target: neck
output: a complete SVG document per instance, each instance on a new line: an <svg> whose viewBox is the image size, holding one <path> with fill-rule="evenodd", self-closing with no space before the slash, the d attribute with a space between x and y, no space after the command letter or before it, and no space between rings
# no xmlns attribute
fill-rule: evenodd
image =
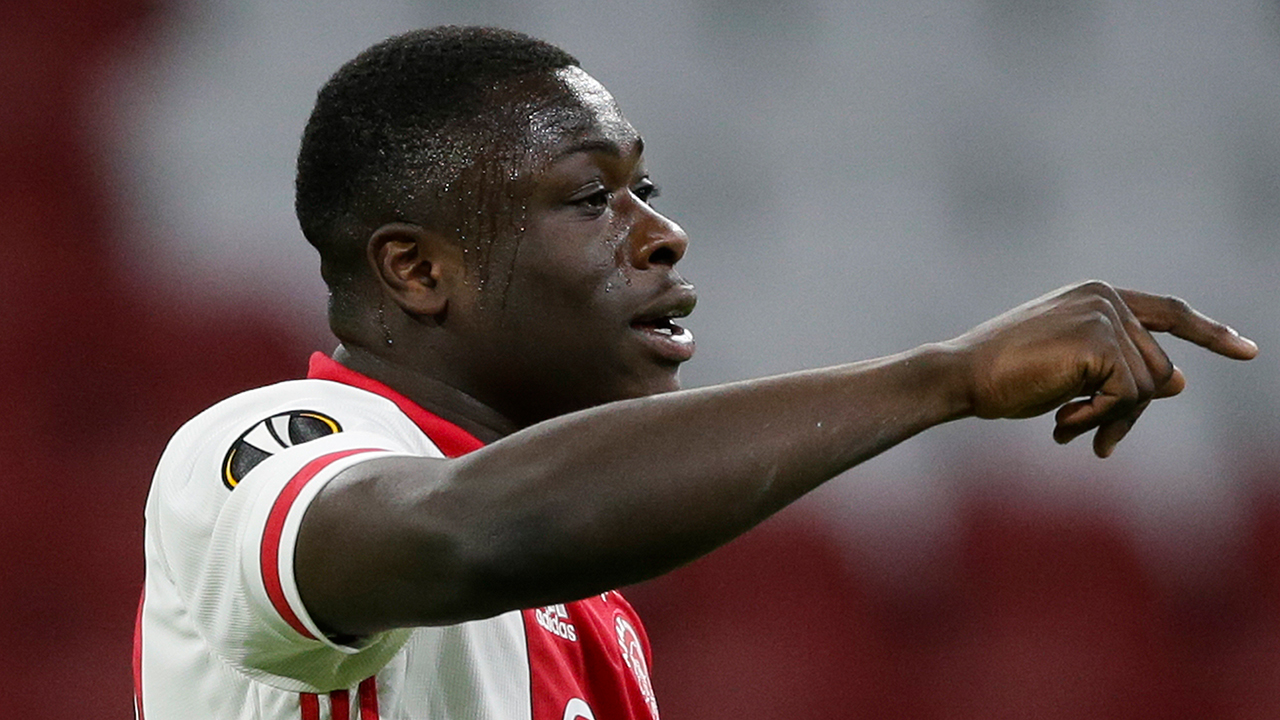
<svg viewBox="0 0 1280 720"><path fill-rule="evenodd" d="M515 423L473 397L441 380L424 373L422 369L405 362L399 358L376 354L361 346L342 344L332 354L333 359L344 366L382 383L399 392L426 410L462 428L486 444L506 436L519 429Z"/></svg>

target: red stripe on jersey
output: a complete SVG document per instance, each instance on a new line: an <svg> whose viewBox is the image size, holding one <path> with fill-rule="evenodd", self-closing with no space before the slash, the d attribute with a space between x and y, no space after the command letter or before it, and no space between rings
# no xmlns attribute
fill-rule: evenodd
<svg viewBox="0 0 1280 720"><path fill-rule="evenodd" d="M331 720L349 720L350 716L350 705L349 692L345 689L332 691L329 695L331 708Z"/></svg>
<svg viewBox="0 0 1280 720"><path fill-rule="evenodd" d="M320 713L318 695L311 693L300 693L299 696L301 720L320 720Z"/></svg>
<svg viewBox="0 0 1280 720"><path fill-rule="evenodd" d="M391 401L415 423L448 458L455 458L480 448L484 445L470 433L424 409L405 396L386 385L342 365L322 353L316 352L310 358L307 378L325 380L342 383L374 393Z"/></svg>
<svg viewBox="0 0 1280 720"><path fill-rule="evenodd" d="M379 720L377 692L376 676L372 676L359 683L358 694L360 709L360 720Z"/></svg>
<svg viewBox="0 0 1280 720"><path fill-rule="evenodd" d="M309 639L316 639L300 620L288 603L283 591L279 569L279 552L285 520L293 503L306 485L327 466L338 460L359 453L377 451L373 447L334 452L321 456L307 463L284 487L272 506L267 519L261 546L260 560L262 577L269 600L280 615L295 631Z"/></svg>
<svg viewBox="0 0 1280 720"><path fill-rule="evenodd" d="M142 621L143 605L145 598L145 587L140 596L136 619L132 659L132 663L136 720L144 720L142 692L142 666L141 662L142 652Z"/></svg>

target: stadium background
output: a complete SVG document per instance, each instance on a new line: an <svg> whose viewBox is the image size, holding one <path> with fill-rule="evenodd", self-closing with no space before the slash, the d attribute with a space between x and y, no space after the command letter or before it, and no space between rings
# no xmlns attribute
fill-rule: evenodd
<svg viewBox="0 0 1280 720"><path fill-rule="evenodd" d="M130 713L129 652L141 572L141 511L151 469L169 433L209 402L247 387L301 374L308 351L327 348L315 261L292 222L290 185L296 141L316 88L339 63L386 34L439 22L504 24L561 43L614 92L649 143L650 167L666 194L657 202L695 238L684 267L704 297L693 322L701 352L684 377L696 385L887 353L950 335L1054 286L1091 276L1185 297L1259 340L1264 354L1248 366L1214 361L1182 345L1172 351L1192 383L1181 400L1156 404L1112 460L1096 462L1083 444L1060 449L1048 439L1050 422L955 423L870 462L712 557L629 593L646 617L657 651L655 679L665 718L886 717L937 718L1259 718L1280 715L1280 178L1280 4L1273 0L926 0L850 4L826 0L659 0L644 4L487 0L434 2L50 0L0 3L0 255L3 518L0 522L3 715L22 718L123 717Z"/></svg>

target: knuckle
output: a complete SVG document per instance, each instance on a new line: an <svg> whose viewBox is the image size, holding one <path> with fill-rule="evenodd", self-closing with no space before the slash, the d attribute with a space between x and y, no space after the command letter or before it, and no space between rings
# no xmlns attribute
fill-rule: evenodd
<svg viewBox="0 0 1280 720"><path fill-rule="evenodd" d="M1145 399L1140 397L1136 394L1125 393L1124 395L1118 396L1108 416L1110 418L1116 419L1129 417L1134 411Z"/></svg>
<svg viewBox="0 0 1280 720"><path fill-rule="evenodd" d="M1095 295L1106 297L1110 297L1115 295L1114 288L1108 283L1104 281L1096 279L1091 279L1082 282L1076 287L1080 290Z"/></svg>
<svg viewBox="0 0 1280 720"><path fill-rule="evenodd" d="M1105 318L1109 323L1114 312L1114 308L1110 301L1104 297L1095 295L1090 297L1087 302L1087 306L1093 312Z"/></svg>
<svg viewBox="0 0 1280 720"><path fill-rule="evenodd" d="M1183 316L1189 315L1193 312L1190 304L1180 297L1170 295L1162 297L1168 309L1176 315Z"/></svg>
<svg viewBox="0 0 1280 720"><path fill-rule="evenodd" d="M1096 291L1092 290L1076 298L1076 306L1090 312L1100 313L1110 317L1116 317L1118 297L1102 291Z"/></svg>
<svg viewBox="0 0 1280 720"><path fill-rule="evenodd" d="M1218 325L1213 329L1219 341L1225 341L1229 342L1239 338L1238 333L1230 327L1223 325Z"/></svg>
<svg viewBox="0 0 1280 720"><path fill-rule="evenodd" d="M1103 337L1114 336L1115 328L1111 313L1105 305L1105 301L1099 300L1096 304L1090 303L1097 306L1090 307L1085 316L1085 321L1093 331Z"/></svg>

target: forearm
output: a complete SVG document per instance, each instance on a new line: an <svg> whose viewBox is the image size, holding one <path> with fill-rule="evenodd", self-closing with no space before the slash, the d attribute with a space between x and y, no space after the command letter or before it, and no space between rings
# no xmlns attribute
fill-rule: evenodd
<svg viewBox="0 0 1280 720"><path fill-rule="evenodd" d="M574 414L530 428L467 458L456 476L460 487L490 482L502 505L539 516L550 515L571 532L562 533L565 552L614 554L625 548L626 566L661 563L644 574L668 569L728 540L835 475L925 429L963 413L964 398L950 396L945 378L953 361L949 354L932 347L883 359L629 401Z"/></svg>
<svg viewBox="0 0 1280 720"><path fill-rule="evenodd" d="M467 526L450 529L465 542L460 550L475 573L471 603L528 606L580 596L653 577L689 561L735 537L826 480L922 430L962 414L965 399L948 391L954 356L933 346L885 359L622 402L544 422L457 461L447 480L422 501L431 517L442 511L467 520Z"/></svg>

